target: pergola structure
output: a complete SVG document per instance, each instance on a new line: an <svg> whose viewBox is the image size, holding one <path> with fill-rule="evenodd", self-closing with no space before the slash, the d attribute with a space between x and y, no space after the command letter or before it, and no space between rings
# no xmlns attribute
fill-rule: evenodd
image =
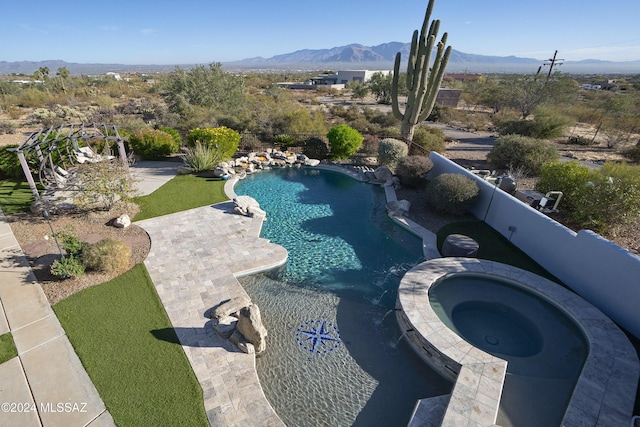
<svg viewBox="0 0 640 427"><path fill-rule="evenodd" d="M93 163L106 160L118 159L123 165L128 166L126 153L123 141L114 125L81 123L68 125L55 126L32 133L26 139L19 147L7 150L16 152L28 183L36 201L41 200L31 168L37 168L37 174L41 184L48 189L52 187L62 189L69 169L78 164L88 162Z"/></svg>

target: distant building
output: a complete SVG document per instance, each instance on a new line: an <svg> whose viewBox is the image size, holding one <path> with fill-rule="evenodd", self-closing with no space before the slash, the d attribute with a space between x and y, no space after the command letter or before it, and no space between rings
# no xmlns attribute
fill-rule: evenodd
<svg viewBox="0 0 640 427"><path fill-rule="evenodd" d="M286 82L278 83L278 86L293 89L307 89L312 90L320 87L340 90L344 88L347 83L354 82L359 82L364 83L370 80L373 75L377 73L381 73L384 75L388 75L393 72L390 70L378 70L374 71L370 70L341 70L334 74L324 74L314 77L303 83L298 83Z"/></svg>
<svg viewBox="0 0 640 427"><path fill-rule="evenodd" d="M105 75L108 77L112 77L116 80L118 81L122 80L122 79L119 73L111 72L107 72Z"/></svg>

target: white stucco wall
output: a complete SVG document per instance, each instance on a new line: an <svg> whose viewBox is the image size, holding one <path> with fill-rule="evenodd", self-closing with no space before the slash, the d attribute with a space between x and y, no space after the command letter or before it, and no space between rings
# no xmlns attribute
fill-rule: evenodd
<svg viewBox="0 0 640 427"><path fill-rule="evenodd" d="M456 164L433 151L430 155L434 165L429 177L437 176L442 173L462 173L476 180L481 189L481 195L473 211L474 215L491 226L582 297L597 307L609 317L636 337L640 338L640 258L591 231L574 232Z"/></svg>

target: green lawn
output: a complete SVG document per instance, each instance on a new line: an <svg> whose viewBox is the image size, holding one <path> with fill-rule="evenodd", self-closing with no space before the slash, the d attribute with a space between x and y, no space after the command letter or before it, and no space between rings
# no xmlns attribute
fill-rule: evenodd
<svg viewBox="0 0 640 427"><path fill-rule="evenodd" d="M17 350L14 343L12 336L10 332L0 335L0 364L1 364L17 356L18 354Z"/></svg>
<svg viewBox="0 0 640 427"><path fill-rule="evenodd" d="M444 225L437 233L437 242L438 250L441 250L443 243L447 236L451 234L462 234L471 237L479 243L478 258L490 260L514 266L531 272L559 283L559 280L552 275L522 251L511 243L503 236L485 223L481 221L462 221Z"/></svg>
<svg viewBox="0 0 640 427"><path fill-rule="evenodd" d="M191 175L178 175L150 195L134 198L134 202L140 206L141 212L135 217L135 221L156 217L190 209L213 204L228 200L224 192L224 185L226 181L215 178L208 178Z"/></svg>
<svg viewBox="0 0 640 427"><path fill-rule="evenodd" d="M86 289L60 302L53 307L70 340L116 423L120 426L160 425L165 426L204 426L209 424L204 410L202 391L184 352L179 344L166 313L143 264L138 264L133 269L109 282Z"/></svg>
<svg viewBox="0 0 640 427"><path fill-rule="evenodd" d="M30 206L34 199L28 183L18 180L0 180L0 206L5 214L8 215L16 213L29 211Z"/></svg>

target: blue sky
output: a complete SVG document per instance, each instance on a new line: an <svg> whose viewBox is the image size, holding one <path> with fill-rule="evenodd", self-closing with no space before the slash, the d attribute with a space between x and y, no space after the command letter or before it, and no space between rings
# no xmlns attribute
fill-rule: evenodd
<svg viewBox="0 0 640 427"><path fill-rule="evenodd" d="M342 2L305 2L288 0L254 1L183 0L179 1L115 0L88 3L76 1L32 0L27 2L10 2L2 5L2 24L0 28L0 60L8 61L61 59L68 62L142 64L178 64L224 62L259 56L268 57L301 49L319 49L358 43L369 46L394 41L409 42L413 31L421 26L428 0L375 1L349 0ZM618 61L640 60L640 0L548 0L526 1L502 0L436 0L433 17L441 20L441 32L449 32L449 44L459 51L483 55L514 56L548 59L558 50L558 57L568 60L596 59Z"/></svg>

